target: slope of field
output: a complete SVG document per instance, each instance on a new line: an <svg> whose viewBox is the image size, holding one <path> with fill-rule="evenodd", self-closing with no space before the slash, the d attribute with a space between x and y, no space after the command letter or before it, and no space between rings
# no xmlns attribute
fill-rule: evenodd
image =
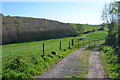
<svg viewBox="0 0 120 80"><path fill-rule="evenodd" d="M83 46L83 41L80 41L79 43L79 47L78 44L78 40L75 40L81 37L67 37L69 38L54 39L42 41L37 41L24 43L20 43L5 45L3 45L3 76L5 78L20 78L18 77L22 78L26 78L31 77L37 74L39 75L43 73L44 71L50 67L50 65L54 63L58 60L62 58L71 52L74 51L79 48ZM74 47L70 46L69 48L69 41L71 41L71 39L74 39ZM42 57L43 53L43 49L42 44L43 42L45 45L45 53L44 57ZM84 45L88 43L88 39L84 40ZM60 52L60 40L62 44L62 49Z"/></svg>

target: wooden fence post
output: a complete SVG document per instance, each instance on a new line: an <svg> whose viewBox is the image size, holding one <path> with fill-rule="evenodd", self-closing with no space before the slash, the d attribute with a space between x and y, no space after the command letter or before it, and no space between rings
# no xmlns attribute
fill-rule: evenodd
<svg viewBox="0 0 120 80"><path fill-rule="evenodd" d="M72 46L74 46L74 40L72 38Z"/></svg>
<svg viewBox="0 0 120 80"><path fill-rule="evenodd" d="M70 46L70 40L69 42L69 48Z"/></svg>
<svg viewBox="0 0 120 80"><path fill-rule="evenodd" d="M60 52L62 48L62 44L60 40Z"/></svg>
<svg viewBox="0 0 120 80"><path fill-rule="evenodd" d="M44 56L44 51L45 47L44 49L45 45L43 42L43 58Z"/></svg>

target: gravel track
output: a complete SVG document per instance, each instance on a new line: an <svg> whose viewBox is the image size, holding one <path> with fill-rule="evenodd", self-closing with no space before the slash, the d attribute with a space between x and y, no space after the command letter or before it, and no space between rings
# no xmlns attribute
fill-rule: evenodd
<svg viewBox="0 0 120 80"><path fill-rule="evenodd" d="M64 58L52 68L44 73L45 74L39 75L37 75L33 78L65 78L67 76L78 76L82 75L82 71L86 69L81 67L82 63L78 58L83 51L88 47L88 45L84 47L71 53L67 56ZM104 68L102 64L101 59L99 53L100 55L99 49L99 45L101 44L97 45L96 46L91 54L89 61L89 72L87 76L87 78L105 78L105 73Z"/></svg>
<svg viewBox="0 0 120 80"><path fill-rule="evenodd" d="M100 59L99 45L101 44L96 45L96 46L93 51L90 57L89 62L90 65L89 68L88 78L105 78L105 73L104 68L102 64L101 57Z"/></svg>
<svg viewBox="0 0 120 80"><path fill-rule="evenodd" d="M65 78L67 76L78 76L83 73L80 73L83 69L79 66L82 65L82 62L79 60L78 59L79 54L83 52L88 46L88 45L84 47L71 53L67 56L64 58L51 69L45 72L45 73L41 75L37 75L33 78Z"/></svg>

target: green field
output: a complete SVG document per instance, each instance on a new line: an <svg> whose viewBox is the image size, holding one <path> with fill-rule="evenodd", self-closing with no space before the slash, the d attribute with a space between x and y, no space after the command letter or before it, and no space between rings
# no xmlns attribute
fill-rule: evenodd
<svg viewBox="0 0 120 80"><path fill-rule="evenodd" d="M104 40L107 35L107 32L105 31L98 31L94 32L87 34L86 35L87 38L100 39Z"/></svg>
<svg viewBox="0 0 120 80"><path fill-rule="evenodd" d="M3 75L4 73L3 77L11 78L12 77L19 78L17 77L24 78L31 77L37 74L41 74L47 69L51 66L50 65L54 63L58 60L69 54L69 53L78 49L83 46L83 41L80 41L79 44L79 48L78 45L78 40L75 40L82 37L83 36L81 36L77 37L72 37L57 39L53 39L42 41L37 41L24 43L20 43L4 45L2 46L3 48L3 56L2 54L3 60ZM45 45L45 54L44 59L40 56L44 53L42 53L43 46L42 48L43 42ZM71 41L71 39L74 39L74 47L69 47L69 41ZM62 43L62 49L60 52L60 40ZM86 38L84 41L85 46L88 42L88 41ZM54 52L57 54L55 55L54 55L50 52Z"/></svg>
<svg viewBox="0 0 120 80"><path fill-rule="evenodd" d="M3 77L6 78L28 78L32 77L37 74L38 75L42 74L45 71L50 67L57 61L62 58L66 56L70 53L86 45L89 44L89 40L91 39L90 43L91 42L93 42L93 39L104 39L107 34L107 32L105 31L97 31L87 34L76 37L70 37L57 39L53 39L41 41L28 42L24 43L19 43L4 45L2 45L3 68ZM83 40L79 41L79 44L77 39L84 37L82 36L86 36L86 39L84 41L84 45L83 44ZM43 42L45 45L45 54L43 58L42 59L43 51ZM71 45L71 39L74 39L74 46L69 46L69 40ZM62 49L60 52L60 40L62 44ZM56 54L53 54L54 53Z"/></svg>
<svg viewBox="0 0 120 80"><path fill-rule="evenodd" d="M95 25L83 24L81 24L84 29L84 32L88 31L92 31L94 29L100 29L101 27L102 26ZM69 24L74 27L76 30L76 26L78 25L71 23Z"/></svg>
<svg viewBox="0 0 120 80"><path fill-rule="evenodd" d="M66 49L69 45L69 41L71 41L71 39L76 39L81 37L70 37L68 38L54 39L47 40L41 41L28 42L24 43L20 43L12 44L4 45L2 46L3 50L2 48L3 52L2 51L3 55L3 59L9 55L9 57L11 57L17 55L25 55L26 53L29 54L27 53L31 54L35 54L34 53L36 54L37 52L40 56L42 53L42 46L44 42L45 46L45 53L50 53L51 51L55 51L59 50L60 40L62 43L62 49Z"/></svg>
<svg viewBox="0 0 120 80"><path fill-rule="evenodd" d="M88 31L92 31L93 29L97 29L101 28L101 26L93 25L82 24L83 28L84 26L85 32Z"/></svg>

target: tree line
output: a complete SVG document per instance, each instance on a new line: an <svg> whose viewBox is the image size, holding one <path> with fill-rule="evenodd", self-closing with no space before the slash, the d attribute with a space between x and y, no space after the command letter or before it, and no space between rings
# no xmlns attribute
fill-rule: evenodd
<svg viewBox="0 0 120 80"><path fill-rule="evenodd" d="M33 41L42 40L56 38L60 38L72 36L76 36L77 34L75 30L70 24L66 24L61 22L49 20L37 18L26 17L10 16L5 16L1 14L2 16L2 44L14 43L21 42Z"/></svg>

